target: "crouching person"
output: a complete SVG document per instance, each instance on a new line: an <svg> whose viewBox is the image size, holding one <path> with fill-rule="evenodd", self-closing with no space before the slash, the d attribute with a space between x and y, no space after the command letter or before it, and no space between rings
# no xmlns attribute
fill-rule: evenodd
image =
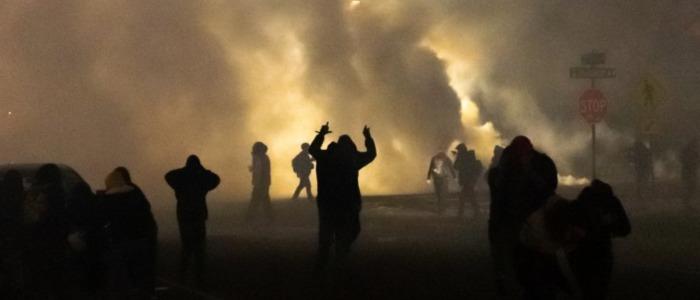
<svg viewBox="0 0 700 300"><path fill-rule="evenodd" d="M621 203L614 193L610 185L596 179L591 185L583 189L576 200L572 203L575 227L581 228L585 233L575 250L568 255L572 270L577 280L584 299L606 299L612 271L613 265L612 238L627 236L631 230L630 222Z"/></svg>
<svg viewBox="0 0 700 300"><path fill-rule="evenodd" d="M108 270L107 283L109 298L114 299L150 299L154 293L155 265L157 234L157 227L151 211L150 204L141 190L132 183L128 171L121 166L108 175L105 181L105 190L99 192L98 212L106 232L108 241L105 258Z"/></svg>

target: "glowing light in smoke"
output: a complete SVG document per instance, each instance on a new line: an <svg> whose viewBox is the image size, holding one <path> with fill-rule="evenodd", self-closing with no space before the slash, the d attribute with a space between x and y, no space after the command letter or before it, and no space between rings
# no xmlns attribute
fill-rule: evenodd
<svg viewBox="0 0 700 300"><path fill-rule="evenodd" d="M460 99L460 113L461 121L464 133L464 142L468 148L475 150L477 158L485 165L490 161L493 151L494 146L502 143L499 132L495 128L491 122L485 122L481 120L480 115L479 108L470 97L474 87L479 69L469 60L474 58L459 51L452 49L441 41L428 39L423 42L423 46L434 52L438 58L445 62L447 66L447 73L449 80L449 84Z"/></svg>
<svg viewBox="0 0 700 300"><path fill-rule="evenodd" d="M362 2L358 0L354 0L350 2L350 4L349 9L352 10L356 9L361 3Z"/></svg>
<svg viewBox="0 0 700 300"><path fill-rule="evenodd" d="M559 184L566 186L582 186L587 185L591 182L589 178L583 177L575 177L571 175L564 175L558 174L557 177L558 175Z"/></svg>

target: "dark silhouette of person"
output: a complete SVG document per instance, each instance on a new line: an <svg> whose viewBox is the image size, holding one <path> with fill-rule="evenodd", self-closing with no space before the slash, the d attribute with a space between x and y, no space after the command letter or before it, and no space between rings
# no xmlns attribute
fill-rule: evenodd
<svg viewBox="0 0 700 300"><path fill-rule="evenodd" d="M363 130L367 152L359 152L351 138L347 135L341 135L336 143L331 143L325 151L321 149L326 134L330 133L328 122L320 128L309 149L310 154L317 160L317 168L316 166L318 189L317 204L319 215L319 250L316 270L321 272L326 266L329 259L331 247L335 245L335 253L337 262L343 262L350 250L352 244L360 234L360 223L359 216L362 201L358 180L360 170L374 160L376 156L376 147L369 128L365 126Z"/></svg>
<svg viewBox="0 0 700 300"><path fill-rule="evenodd" d="M206 196L208 192L216 188L220 182L219 176L203 167L197 155L191 155L187 158L186 165L182 168L172 170L165 175L165 179L169 186L174 190L177 201L177 216L182 246L180 269L181 279L185 280L190 263L190 259L194 256L194 274L197 282L202 283L205 259L206 237L206 221L208 217L208 212L206 202Z"/></svg>
<svg viewBox="0 0 700 300"><path fill-rule="evenodd" d="M108 267L110 291L115 294L128 292L132 288L136 288L136 299L151 299L155 292L154 283L155 242L157 233L157 226L151 210L151 205L141 190L136 187L130 180L130 175L126 168L121 167L111 172L105 179L105 190L99 192L98 209L98 214L107 233L108 243L108 255L111 259ZM132 296L126 293L125 296Z"/></svg>
<svg viewBox="0 0 700 300"><path fill-rule="evenodd" d="M307 198L312 201L313 197L311 187L311 183L310 178L311 172L314 168L313 159L310 155L308 150L310 145L307 143L303 143L301 146L301 152L295 156L292 161L292 165L293 169L300 181L292 197L293 201L297 199L301 191L304 189L306 190Z"/></svg>
<svg viewBox="0 0 700 300"><path fill-rule="evenodd" d="M444 152L439 152L431 158L431 159L427 175L427 180L432 180L437 200L437 207L439 214L443 211L445 206L446 198L448 195L449 179L457 177L452 166L453 162Z"/></svg>
<svg viewBox="0 0 700 300"><path fill-rule="evenodd" d="M454 169L458 170L459 176L458 178L461 189L459 196L458 209L458 217L462 217L464 213L464 206L467 201L471 204L473 211L473 217L477 218L479 214L479 208L475 192L475 186L477 181L481 176L483 169L483 167L477 159L473 150L468 150L465 144L461 143L456 148L456 156L454 164Z"/></svg>
<svg viewBox="0 0 700 300"><path fill-rule="evenodd" d="M500 161L501 157L503 153L504 149L503 147L499 145L495 145L492 154L492 158L489 167L489 169L496 167Z"/></svg>
<svg viewBox="0 0 700 300"><path fill-rule="evenodd" d="M635 172L635 179L637 194L640 199L646 198L646 193L653 190L652 183L653 185L653 168L652 153L645 143L638 139L634 143L632 151L632 156Z"/></svg>
<svg viewBox="0 0 700 300"><path fill-rule="evenodd" d="M534 149L529 139L523 136L518 136L505 148L497 168L492 168L489 173L489 185L492 198L489 227L493 250L497 252L495 264L503 268L501 276L509 276L512 271L523 289L525 299L551 299L555 296L556 284L560 277L555 256L541 253L528 248L520 240L520 234L528 217L547 203L547 199L554 195L558 183L556 166L549 156Z"/></svg>
<svg viewBox="0 0 700 300"><path fill-rule="evenodd" d="M24 299L24 291L23 250L25 245L23 221L23 203L25 196L22 176L17 170L11 169L6 172L0 183L0 271L4 275L0 275L0 293L9 299Z"/></svg>
<svg viewBox="0 0 700 300"><path fill-rule="evenodd" d="M685 147L682 151L680 156L681 168L681 177L683 184L683 198L686 208L693 210L692 202L695 196L697 188L698 173L698 169L700 162L700 157L698 151L698 139L692 139Z"/></svg>
<svg viewBox="0 0 700 300"><path fill-rule="evenodd" d="M256 142L252 147L252 163L249 169L252 175L252 184L253 188L251 197L251 201L248 208L247 219L250 222L255 215L262 209L268 223L272 222L273 215L269 190L271 183L271 169L270 160L266 153L268 149L264 143L260 142Z"/></svg>
<svg viewBox="0 0 700 300"><path fill-rule="evenodd" d="M145 248L143 261L144 265L143 271L144 271L142 278L144 280L142 284L145 290L153 295L155 294L156 274L156 263L158 247L158 227L154 218L153 229L147 240L148 244ZM143 199L147 199L141 188L133 182L130 171L126 167L120 166L114 169L114 171L119 173L127 185L133 187L140 195Z"/></svg>
<svg viewBox="0 0 700 300"><path fill-rule="evenodd" d="M584 232L583 238L578 242L578 246L567 255L573 272L583 295L584 299L605 300L607 297L614 259L612 247L612 238L628 236L632 228L624 208L609 184L595 179L588 187L584 188L575 201L571 204L573 212L573 223Z"/></svg>
<svg viewBox="0 0 700 300"><path fill-rule="evenodd" d="M73 289L75 296L84 295L92 297L96 297L100 287L104 281L101 260L105 248L106 242L103 228L97 213L97 199L89 185L84 182L79 182L72 187L67 200L67 211L69 231L68 239L70 263L69 267L72 271L74 284Z"/></svg>
<svg viewBox="0 0 700 300"><path fill-rule="evenodd" d="M34 182L28 192L27 198L28 204L31 208L28 229L28 237L32 247L25 247L27 267L27 283L33 289L27 289L28 297L34 299L69 299L67 285L65 279L66 254L68 250L66 241L68 234L68 225L66 207L66 198L61 171L56 164L44 164L37 170Z"/></svg>
<svg viewBox="0 0 700 300"><path fill-rule="evenodd" d="M499 197L499 190L496 186L497 181L504 167L501 167L501 158L505 149L497 144L494 148L491 162L486 177L489 188L490 200L488 227L488 235L493 266L494 267L495 283L498 291L501 295L505 294L506 277L513 274L508 274L508 266L513 263L512 256L507 255L508 248L500 227L498 223L502 221L503 209L502 197Z"/></svg>

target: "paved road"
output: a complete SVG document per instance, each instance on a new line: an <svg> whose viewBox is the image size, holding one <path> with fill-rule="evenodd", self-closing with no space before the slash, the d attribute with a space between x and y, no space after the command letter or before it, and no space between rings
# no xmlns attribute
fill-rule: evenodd
<svg viewBox="0 0 700 300"><path fill-rule="evenodd" d="M491 280L491 271L485 232L485 202L481 217L475 220L457 220L452 209L444 215L435 215L430 196L373 197L366 200L362 218L363 229L347 268L323 281L318 280L312 272L316 236L315 205L304 201L275 203L276 220L273 226L250 226L242 223L245 204L211 204L208 274L204 286L196 287L189 282L181 283L175 280L179 244L174 227L162 226L160 257L161 299L497 299ZM634 230L633 235L616 243L617 260L611 299L700 299L700 251L698 237L700 222L697 216L668 209L657 213L634 209L631 213ZM160 212L159 219L165 220L171 212Z"/></svg>

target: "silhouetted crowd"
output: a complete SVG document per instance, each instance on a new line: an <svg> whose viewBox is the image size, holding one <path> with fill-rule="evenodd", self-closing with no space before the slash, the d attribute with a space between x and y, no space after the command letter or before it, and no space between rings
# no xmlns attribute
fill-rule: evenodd
<svg viewBox="0 0 700 300"><path fill-rule="evenodd" d="M94 194L88 185L82 182L67 189L64 174L56 164L46 164L37 169L28 188L23 185L26 179L18 170L7 170L2 181L2 222L0 226L2 241L2 285L3 299L90 299L94 298L115 299L149 299L154 295L157 228L149 202L139 187L133 183L128 170L122 167L115 168L105 179L105 187Z"/></svg>
<svg viewBox="0 0 700 300"><path fill-rule="evenodd" d="M124 167L117 167L105 177L104 187L95 193L82 181L72 186L67 186L62 169L53 163L40 166L32 176L16 170L6 170L0 184L0 287L3 299L152 299L155 293L157 245L158 230L148 199ZM519 293L525 299L555 299L560 292L578 295L584 299L606 299L613 268L612 238L628 236L632 228L622 204L609 184L595 179L572 201L557 195L558 174L555 162L546 154L537 150L526 136L517 136L504 148L496 146L486 175L489 191L488 237L494 270L496 288L503 297ZM292 159L292 169L300 180L291 198L295 200L304 189L309 200L313 199L310 177L312 170L317 170L318 250L315 271L323 275L330 264L342 266L361 230L360 217L362 198L358 180L360 171L378 156L369 127L363 129L365 152L361 152L349 135L342 135L322 150L325 136L331 132L327 122L319 130L310 144L302 143L301 152ZM208 218L206 195L220 184L220 177L204 167L197 155L187 157L185 166L168 172L164 178L175 194L181 245L180 276L184 283L192 276L196 284L201 284L206 264L206 222ZM455 178L459 186L457 215L461 220L468 202L475 220L480 216L475 187L483 174L483 168L474 151L462 143L453 150L454 161L442 151L431 158L427 178L432 181L436 193L438 214L444 212L449 192L449 181ZM266 225L272 223L274 216L270 199L271 167L265 143L257 142L252 146L250 167L252 190L247 216L249 223L263 219ZM691 209L695 195L699 160L697 140L692 140L680 154L684 204ZM639 141L633 146L638 186L653 180L649 173L651 161L648 147Z"/></svg>

